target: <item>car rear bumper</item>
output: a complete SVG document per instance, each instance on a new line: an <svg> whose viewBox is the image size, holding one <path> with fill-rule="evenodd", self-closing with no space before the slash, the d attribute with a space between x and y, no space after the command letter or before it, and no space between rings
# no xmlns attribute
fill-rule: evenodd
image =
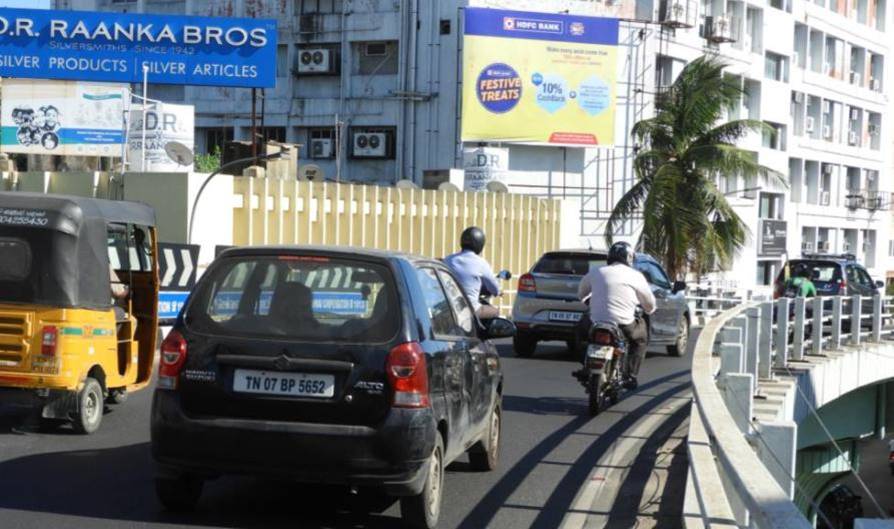
<svg viewBox="0 0 894 529"><path fill-rule="evenodd" d="M383 423L375 427L188 416L182 410L178 395L174 392L156 391L154 395L151 425L152 449L159 476L193 473L200 475L242 474L277 477L307 482L382 487L390 494L399 495L417 494L422 490L427 470L426 462L433 448L437 429L430 409L415 410L393 409Z"/></svg>
<svg viewBox="0 0 894 529"><path fill-rule="evenodd" d="M579 335L578 322L554 321L550 319L550 312L572 312L584 314L587 309L586 305L578 301L532 297L518 297L513 308L513 321L516 325L519 333L530 336L538 340L561 340L565 341L576 339Z"/></svg>

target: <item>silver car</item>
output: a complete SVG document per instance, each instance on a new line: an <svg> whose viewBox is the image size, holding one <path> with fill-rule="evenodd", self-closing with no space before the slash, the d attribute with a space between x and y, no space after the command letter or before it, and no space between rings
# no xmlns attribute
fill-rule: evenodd
<svg viewBox="0 0 894 529"><path fill-rule="evenodd" d="M518 293L511 313L518 330L514 340L514 349L517 356L526 357L533 355L539 341L556 340L565 341L571 351L581 349L579 326L581 318L587 308L577 297L578 286L582 278L591 268L606 265L607 252L595 250L562 250L544 254L528 273L519 278ZM650 346L665 346L670 355L678 356L686 352L691 318L685 296L685 282L671 282L661 265L649 255L636 253L635 267L645 275L657 300L656 312L649 317L650 333Z"/></svg>

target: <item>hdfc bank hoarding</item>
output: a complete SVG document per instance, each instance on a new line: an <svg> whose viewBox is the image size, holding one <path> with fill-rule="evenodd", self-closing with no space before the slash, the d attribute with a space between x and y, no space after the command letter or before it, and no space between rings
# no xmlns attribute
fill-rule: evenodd
<svg viewBox="0 0 894 529"><path fill-rule="evenodd" d="M475 8L469 8L465 10L464 65L462 119L462 140L468 142L489 141L534 144L583 146L609 145L613 143L616 88L616 60L619 26L617 19Z"/></svg>
<svg viewBox="0 0 894 529"><path fill-rule="evenodd" d="M269 88L275 86L276 20L229 18L0 8L0 76L7 77L136 83L142 83L144 65L148 67L149 83Z"/></svg>

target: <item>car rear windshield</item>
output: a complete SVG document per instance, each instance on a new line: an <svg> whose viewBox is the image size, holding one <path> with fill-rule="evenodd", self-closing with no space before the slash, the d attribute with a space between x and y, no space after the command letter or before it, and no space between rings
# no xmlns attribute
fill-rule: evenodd
<svg viewBox="0 0 894 529"><path fill-rule="evenodd" d="M789 277L802 266L806 266L810 272L811 279L815 286L822 289L825 286L839 283L842 278L840 265L831 261L799 260L794 260L789 262Z"/></svg>
<svg viewBox="0 0 894 529"><path fill-rule="evenodd" d="M224 259L203 278L186 311L186 324L191 330L212 334L319 342L379 343L390 340L398 331L400 315L393 275L385 266L347 259L313 256L247 256Z"/></svg>
<svg viewBox="0 0 894 529"><path fill-rule="evenodd" d="M606 261L605 257L597 255L582 253L574 253L561 252L546 254L538 261L533 270L534 273L582 276L587 274L591 267L599 267L605 265Z"/></svg>

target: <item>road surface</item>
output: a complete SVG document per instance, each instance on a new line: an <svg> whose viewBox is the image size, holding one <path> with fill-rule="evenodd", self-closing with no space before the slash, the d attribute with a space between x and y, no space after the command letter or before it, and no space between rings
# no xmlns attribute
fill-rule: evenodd
<svg viewBox="0 0 894 529"><path fill-rule="evenodd" d="M514 358L509 345L501 345L505 374L503 449L499 471L488 473L470 472L464 457L447 469L441 527L445 529L519 528L679 528L686 471L685 435L689 410L689 357L674 358L652 353L644 364L639 389L595 419L588 418L584 391L569 374L578 366L563 347L546 345L531 359ZM208 528L213 527L400 528L398 507L365 494L355 498L340 489L243 478L224 478L208 484L195 514L177 515L163 512L153 493L148 423L151 391L143 390L106 414L101 430L92 436L77 436L66 426L48 433L18 428L18 419L4 418L0 424L0 517L2 529Z"/></svg>

